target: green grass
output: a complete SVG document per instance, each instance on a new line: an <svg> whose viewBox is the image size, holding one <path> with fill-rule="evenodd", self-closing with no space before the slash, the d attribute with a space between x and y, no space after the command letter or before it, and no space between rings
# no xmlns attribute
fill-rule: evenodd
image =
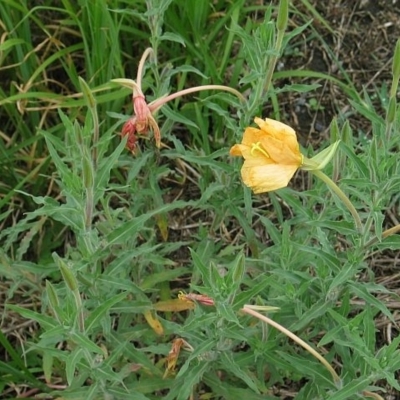
<svg viewBox="0 0 400 400"><path fill-rule="evenodd" d="M398 295L383 284L376 283L374 258L378 253L388 257L400 248L399 238L388 215L393 208L398 210L400 179L398 158L400 113L395 103L400 51L394 59L392 88L378 88L375 99L366 91L357 91L343 69L343 79L319 72L288 68L271 74L279 57L293 53L306 34L313 35L332 57L331 62L340 64L318 31L309 25L311 16L329 24L304 0L308 14L291 4L290 12L303 18L304 25L284 31L277 29L278 6L251 6L248 2L148 1L123 1L41 2L41 6L29 7L11 0L0 2L0 15L6 34L0 46L0 135L1 164L0 195L0 268L2 299L0 390L6 398L42 396L70 399L279 399L278 387L290 389L298 400L383 398L385 391L399 392L399 335L386 343L377 319L381 318L397 324L390 303ZM241 141L244 128L253 124L254 116L271 116L288 123L289 116L280 103L281 97L314 92L325 82L334 83L352 107L353 114L369 122L370 131L354 130L339 109L331 124L328 142L301 150L309 158L340 139L339 150L324 171L345 192L361 218L362 232L358 232L346 204L310 173L301 170L288 188L255 196L240 180L241 160L229 156L229 147ZM155 114L162 136L162 147L157 150L151 133L140 139L137 154L129 154L118 133L132 112L131 92L110 81L117 78L135 79L141 55L150 46L156 55L146 61L142 87L148 102L179 90L206 84L231 86L246 95L246 103L227 92L204 91L173 100ZM310 345L334 368L333 374L306 349L279 330L245 313L248 305L262 307L259 311ZM214 301L212 306L177 299L180 292L201 294ZM176 343L183 343L174 368L168 368L167 358ZM280 81L293 81L282 88Z"/></svg>

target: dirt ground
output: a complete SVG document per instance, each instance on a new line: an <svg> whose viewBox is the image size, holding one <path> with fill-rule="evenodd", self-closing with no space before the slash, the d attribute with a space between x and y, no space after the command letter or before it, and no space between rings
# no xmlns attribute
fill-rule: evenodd
<svg viewBox="0 0 400 400"><path fill-rule="evenodd" d="M391 79L391 63L396 42L400 35L400 0L362 0L316 1L312 2L323 20L314 14L313 22L303 34L303 44L298 50L299 58L297 54L283 58L286 68L294 69L298 68L321 72L338 78L344 81L350 81L358 91L365 90L371 97L379 111L381 97L385 97L385 88L390 87ZM306 99L305 107L301 107L303 99L298 97L286 98L286 110L298 120L298 131L308 139L317 139L330 124L332 117L341 113L346 114L350 108L348 98L335 84L321 82L323 86L319 91L319 96L312 100ZM303 24L313 16L313 12L305 6L306 1L294 0L293 4L304 14L292 16L290 24L292 29ZM370 130L368 122L350 115L350 121L354 130L362 128L366 133ZM315 36L316 32L323 40ZM310 96L315 97L315 91Z"/></svg>

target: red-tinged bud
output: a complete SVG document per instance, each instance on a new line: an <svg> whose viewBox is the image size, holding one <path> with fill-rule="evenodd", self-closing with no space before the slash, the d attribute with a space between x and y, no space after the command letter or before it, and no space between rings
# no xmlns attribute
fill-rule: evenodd
<svg viewBox="0 0 400 400"><path fill-rule="evenodd" d="M126 146L127 149L134 153L136 148L136 144L137 138L135 134L136 132L136 118L134 117L132 118L131 118L123 125L121 133L123 137L128 136Z"/></svg>
<svg viewBox="0 0 400 400"><path fill-rule="evenodd" d="M126 145L126 148L133 153L135 153L136 149L136 147L137 137L133 134L131 135L129 135L128 138Z"/></svg>
<svg viewBox="0 0 400 400"><path fill-rule="evenodd" d="M124 124L122 128L122 132L121 132L123 137L127 135L133 134L134 135L136 131L136 118L134 117L132 118L131 118Z"/></svg>
<svg viewBox="0 0 400 400"><path fill-rule="evenodd" d="M136 128L139 133L147 133L148 129L148 119L150 115L151 117L151 112L145 100L144 96L140 94L136 95L134 93L133 100L133 104L134 110L136 117Z"/></svg>

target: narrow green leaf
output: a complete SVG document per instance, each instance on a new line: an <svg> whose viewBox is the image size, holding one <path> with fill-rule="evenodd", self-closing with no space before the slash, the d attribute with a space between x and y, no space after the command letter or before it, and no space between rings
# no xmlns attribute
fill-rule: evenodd
<svg viewBox="0 0 400 400"><path fill-rule="evenodd" d="M0 368L4 371L6 371L12 375L19 376L21 381L26 381L30 382L33 386L39 388L45 392L49 392L49 388L34 376L30 370L26 367L21 356L16 351L6 337L2 330L0 330L0 343L9 355L12 360L6 363L0 360ZM7 309L11 307L7 305Z"/></svg>
<svg viewBox="0 0 400 400"><path fill-rule="evenodd" d="M0 44L0 51L4 52L11 48L20 44L22 44L26 42L22 39L18 39L20 38L16 39L10 39L6 40Z"/></svg>
<svg viewBox="0 0 400 400"><path fill-rule="evenodd" d="M234 262L234 264L232 270L232 284L237 286L238 287L242 282L244 276L245 270L245 262L244 253L240 252Z"/></svg>
<svg viewBox="0 0 400 400"><path fill-rule="evenodd" d="M101 303L99 307L94 310L85 321L85 331L90 334L91 329L95 327L99 322L103 316L107 313L112 306L123 300L127 297L127 293L121 293L114 296Z"/></svg>
<svg viewBox="0 0 400 400"><path fill-rule="evenodd" d="M312 321L317 319L325 315L328 309L332 307L333 303L332 302L321 299L311 306L306 312L302 314L300 319L296 323L290 327L290 330L295 332L301 330L305 327Z"/></svg>
<svg viewBox="0 0 400 400"><path fill-rule="evenodd" d="M177 209L183 208L191 204L191 202L176 201L173 203L164 205L158 208L140 216L136 217L132 220L126 222L112 232L107 236L107 248L111 246L116 244L125 243L127 238L131 236L139 230L145 222L151 218L155 215L159 213L171 211Z"/></svg>
<svg viewBox="0 0 400 400"><path fill-rule="evenodd" d="M29 320L32 320L37 322L45 329L49 329L53 328L57 326L56 320L53 318L37 312L21 307L14 305L6 305L6 308L10 309L18 313L23 317Z"/></svg>
<svg viewBox="0 0 400 400"><path fill-rule="evenodd" d="M126 143L126 138L119 143L119 144L110 156L103 158L101 161L95 176L95 201L97 202L100 197L104 195L104 190L105 190L110 178L110 173L111 169L115 167L118 159L123 151L125 147ZM128 182L131 180L129 178Z"/></svg>
<svg viewBox="0 0 400 400"><path fill-rule="evenodd" d="M170 400L174 399L179 400L187 400L190 396L195 386L201 379L203 375L206 371L210 369L210 362L203 361L188 370L184 377L175 380L175 383L170 392L165 398L165 400Z"/></svg>
<svg viewBox="0 0 400 400"><path fill-rule="evenodd" d="M86 105L87 103L88 108L92 108L92 109L96 107L96 101L91 91L89 86L83 78L79 76L80 77L78 77L81 90L85 100Z"/></svg>
<svg viewBox="0 0 400 400"><path fill-rule="evenodd" d="M221 361L228 371L232 372L233 374L246 383L248 387L252 389L255 393L260 393L259 389L256 382L252 378L252 377L240 368L240 367L235 361L231 354L227 352L222 352L221 357Z"/></svg>
<svg viewBox="0 0 400 400"><path fill-rule="evenodd" d="M104 351L104 350L98 346L87 337L83 334L79 332L71 332L69 336L72 341L76 344L80 346L85 350L105 356Z"/></svg>
<svg viewBox="0 0 400 400"><path fill-rule="evenodd" d="M163 40L175 42L182 44L185 48L185 40L178 34L170 32L164 32L161 37L160 35L160 40Z"/></svg>
<svg viewBox="0 0 400 400"><path fill-rule="evenodd" d="M149 275L144 279L140 286L143 291L154 288L159 283L166 282L170 282L181 276L182 276L188 273L188 269L185 267L178 268L171 270L167 270Z"/></svg>
<svg viewBox="0 0 400 400"><path fill-rule="evenodd" d="M169 107L168 106L164 106L163 108L162 106L161 112L168 118L175 122L180 123L184 125L190 126L194 128L199 129L197 125L194 122L187 118L182 115L182 113L175 111Z"/></svg>
<svg viewBox="0 0 400 400"><path fill-rule="evenodd" d="M373 376L362 376L358 378L353 380L348 383L342 388L335 393L330 394L329 400L349 400L355 398L356 395L361 395L362 390L366 390L375 380Z"/></svg>
<svg viewBox="0 0 400 400"><path fill-rule="evenodd" d="M52 373L54 365L54 359L52 355L46 352L44 352L42 356L42 367L46 382L51 382L52 378Z"/></svg>
<svg viewBox="0 0 400 400"><path fill-rule="evenodd" d="M400 78L400 39L397 39L394 54L392 65L392 69L393 79L394 82L398 82ZM392 85L391 92L391 96L395 96L396 94L397 85Z"/></svg>
<svg viewBox="0 0 400 400"><path fill-rule="evenodd" d="M76 368L77 363L84 357L84 349L82 348L76 347L70 354L66 360L65 364L66 374L67 381L69 385L71 385L75 376Z"/></svg>
<svg viewBox="0 0 400 400"><path fill-rule="evenodd" d="M313 360L305 359L301 357L292 355L281 351L277 352L281 358L289 362L291 366L301 373L313 378L317 382L321 385L324 385L325 387L334 388L335 386L331 376L327 370L318 363Z"/></svg>
<svg viewBox="0 0 400 400"><path fill-rule="evenodd" d="M216 307L217 312L220 317L225 319L225 320L233 323L241 327L240 323L236 314L236 313L231 305L224 302L219 302L217 301L215 305Z"/></svg>
<svg viewBox="0 0 400 400"><path fill-rule="evenodd" d="M368 292L366 288L362 285L356 282L350 282L349 285L351 292L360 298L364 300L370 306L374 306L379 310L391 321L395 324L395 319L393 315L390 311L385 305L385 304L375 297Z"/></svg>
<svg viewBox="0 0 400 400"><path fill-rule="evenodd" d="M210 277L209 271L209 267L207 267L199 256L194 250L190 249L189 249L191 254L192 262L193 260L194 267L198 269L202 277L203 282L205 286L211 288L213 284Z"/></svg>

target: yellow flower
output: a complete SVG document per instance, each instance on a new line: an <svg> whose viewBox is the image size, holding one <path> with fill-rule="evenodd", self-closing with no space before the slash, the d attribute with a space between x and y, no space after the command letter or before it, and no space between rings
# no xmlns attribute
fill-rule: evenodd
<svg viewBox="0 0 400 400"><path fill-rule="evenodd" d="M303 163L303 157L299 149L295 131L290 127L278 121L268 119L255 118L255 122L260 129L249 127L245 130L242 143L233 146L230 151L231 156L242 156L245 160L241 172L243 182L256 193L266 192L276 190L287 186L290 180L296 171Z"/></svg>

